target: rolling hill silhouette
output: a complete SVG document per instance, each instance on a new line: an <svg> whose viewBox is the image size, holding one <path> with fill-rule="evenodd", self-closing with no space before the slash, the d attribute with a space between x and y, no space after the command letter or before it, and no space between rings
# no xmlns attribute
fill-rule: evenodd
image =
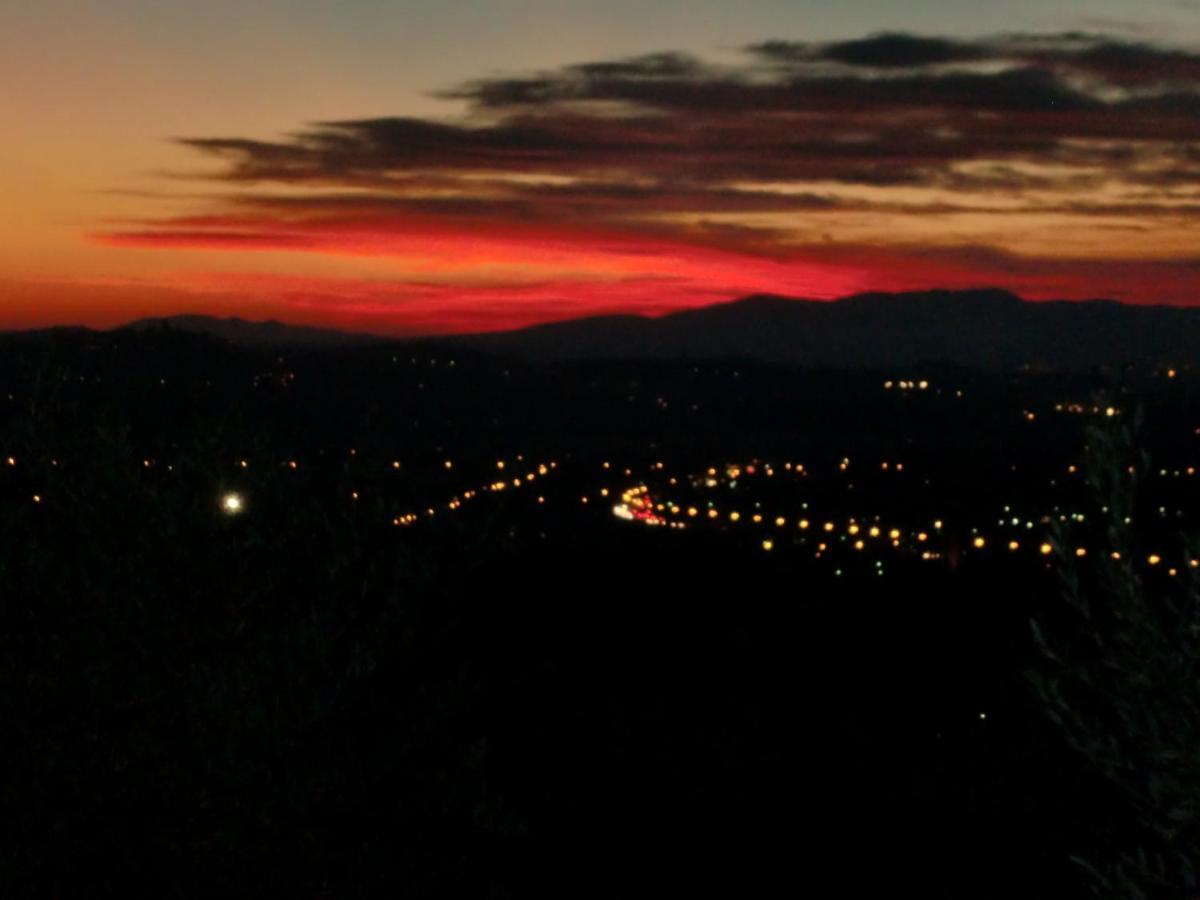
<svg viewBox="0 0 1200 900"><path fill-rule="evenodd" d="M995 369L1026 367L1078 369L1100 365L1176 363L1200 356L1200 309L1158 306L1134 306L1106 300L1029 302L1000 289L896 294L868 293L833 301L807 301L774 296L754 296L732 302L675 313L655 319L632 316L597 317L536 326L517 331L474 335L456 340L474 348L534 360L633 358L747 358L783 364L843 367L871 367L929 362L945 362Z"/></svg>
<svg viewBox="0 0 1200 900"><path fill-rule="evenodd" d="M379 342L380 338L374 335L305 326L293 325L272 320L255 322L235 317L223 318L201 315L178 315L166 317L140 319L123 326L120 330L140 332L151 332L157 330L174 330L208 335L238 344L255 345L294 345L339 346Z"/></svg>
<svg viewBox="0 0 1200 900"><path fill-rule="evenodd" d="M1108 300L1031 302L1000 289L892 294L866 293L834 301L817 301L762 295L652 318L630 315L599 316L544 324L513 331L420 339L530 361L742 358L789 365L856 368L942 362L999 370L1021 368L1084 369L1102 365L1183 363L1200 356L1200 308L1130 305ZM134 322L124 328L141 331L166 328L207 334L237 343L260 345L351 345L385 340L378 336L265 322L195 316L180 316Z"/></svg>

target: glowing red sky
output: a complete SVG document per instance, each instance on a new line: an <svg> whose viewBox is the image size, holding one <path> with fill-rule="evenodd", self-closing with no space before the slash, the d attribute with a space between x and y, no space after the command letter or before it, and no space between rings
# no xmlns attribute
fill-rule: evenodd
<svg viewBox="0 0 1200 900"><path fill-rule="evenodd" d="M15 255L0 261L0 328L67 322L108 325L145 315L203 312L408 334L498 329L598 313L657 314L760 292L826 299L862 291L1001 286L1033 299L1107 297L1140 303L1194 304L1200 251L1200 54L1149 40L1074 32L989 38L876 34L855 40L759 41L720 61L668 52L563 65L513 76L485 76L441 92L439 112L321 120L277 135L189 136L169 142L173 156L136 191L110 192L69 218L76 242L68 249L48 240L36 249L62 265L22 266Z"/></svg>

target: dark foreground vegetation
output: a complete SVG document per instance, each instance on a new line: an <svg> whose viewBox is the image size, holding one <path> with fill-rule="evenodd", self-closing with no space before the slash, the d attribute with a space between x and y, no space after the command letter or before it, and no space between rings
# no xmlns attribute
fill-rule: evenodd
<svg viewBox="0 0 1200 900"><path fill-rule="evenodd" d="M600 459L634 467L665 459L682 467L782 453L813 460L899 455L930 474L922 493L855 496L864 505L922 505L953 519L991 518L999 500L1033 502L1045 473L1085 458L1086 416L1052 413L1055 404L1103 389L1111 375L1003 377L924 367L939 399L900 398L879 388L888 373L797 372L734 364L523 366L418 346L268 352L170 333L7 339L0 350L0 891L4 897L205 896L627 897L719 889L731 895L875 896L909 890L944 898L1129 896L1186 897L1195 836L1195 690L1187 644L1078 625L1081 594L1101 605L1121 576L1065 554L1086 528L1107 539L1103 516L1053 529L1054 563L979 553L951 567L900 558L880 577L867 566L835 568L782 545L773 553L724 533L635 528L582 503ZM1186 470L1200 420L1189 380L1126 373L1120 405L1148 410L1139 435L1156 459ZM560 463L537 502L515 491L400 529L395 513L436 503L457 480L478 481L517 455ZM1194 528L1196 488L1184 478L1142 488L1137 524L1171 502L1152 539ZM1181 544L1181 576L1137 583L1142 595L1194 597ZM1120 633L1120 666L1085 638ZM226 516L217 500L229 489L245 492L246 511ZM1174 608L1156 612L1157 634L1194 614ZM1108 699L1145 672L1159 679L1144 692ZM1150 695L1160 704L1132 726L1120 718ZM1136 669L1140 650L1171 661ZM1108 680L1077 686L1092 665ZM1127 535L1130 559L1150 534ZM1069 498L1091 511L1086 485ZM1127 596L1124 622L1142 608ZM1036 406L1036 432L1020 424Z"/></svg>

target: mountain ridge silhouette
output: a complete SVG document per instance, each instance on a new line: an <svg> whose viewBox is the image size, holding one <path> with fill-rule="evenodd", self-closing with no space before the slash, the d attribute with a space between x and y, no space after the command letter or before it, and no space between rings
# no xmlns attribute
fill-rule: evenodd
<svg viewBox="0 0 1200 900"><path fill-rule="evenodd" d="M814 300L762 294L652 317L629 314L601 315L544 323L509 331L414 337L399 337L265 321L186 315L137 320L114 330L143 333L160 329L206 334L229 342L256 345L352 346L383 342L424 343L464 348L536 362L618 359L660 360L738 358L778 364L836 368L883 367L940 362L991 369L1040 368L1077 369L1108 365L1183 364L1200 356L1200 308L1129 304L1111 300L1027 300L999 288L896 293L866 292L835 300ZM45 331L72 331L68 326Z"/></svg>

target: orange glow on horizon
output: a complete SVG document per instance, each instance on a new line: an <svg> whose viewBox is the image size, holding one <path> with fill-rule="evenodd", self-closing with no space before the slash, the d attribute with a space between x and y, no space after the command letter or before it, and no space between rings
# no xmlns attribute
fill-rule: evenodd
<svg viewBox="0 0 1200 900"><path fill-rule="evenodd" d="M1180 98L1200 90L1200 73L1182 50L1120 34L1058 35L1050 42L1011 35L944 38L975 65L968 79L920 57L865 66L861 59L889 50L872 12L850 57L834 35L808 35L803 53L781 52L794 38L784 17L709 61L699 41L692 56L605 50L606 29L586 29L549 52L530 36L496 50L510 74L472 54L443 54L438 43L410 34L402 89L365 79L355 66L320 68L298 48L320 45L331 33L302 10L241 12L243 56L215 63L212 41L194 40L208 19L194 12L129 18L106 13L84 29L30 7L17 18L44 30L44 40L19 42L5 62L20 126L0 150L0 192L10 201L0 225L0 330L60 325L114 326L139 318L187 313L262 319L396 335L492 331L602 314L660 315L762 293L824 301L863 292L1000 287L1032 300L1108 298L1128 303L1195 305L1200 213L1195 181L1200 125ZM490 30L454 17L452 28L491 46ZM1147 61L1135 69L1101 65L1116 49ZM1021 102L1012 101L1012 72L1033 74ZM352 59L366 53L371 30L360 24ZM385 40L374 50L391 65L396 44ZM311 28L310 40L287 40L293 28ZM894 75L914 86L898 93Z"/></svg>

